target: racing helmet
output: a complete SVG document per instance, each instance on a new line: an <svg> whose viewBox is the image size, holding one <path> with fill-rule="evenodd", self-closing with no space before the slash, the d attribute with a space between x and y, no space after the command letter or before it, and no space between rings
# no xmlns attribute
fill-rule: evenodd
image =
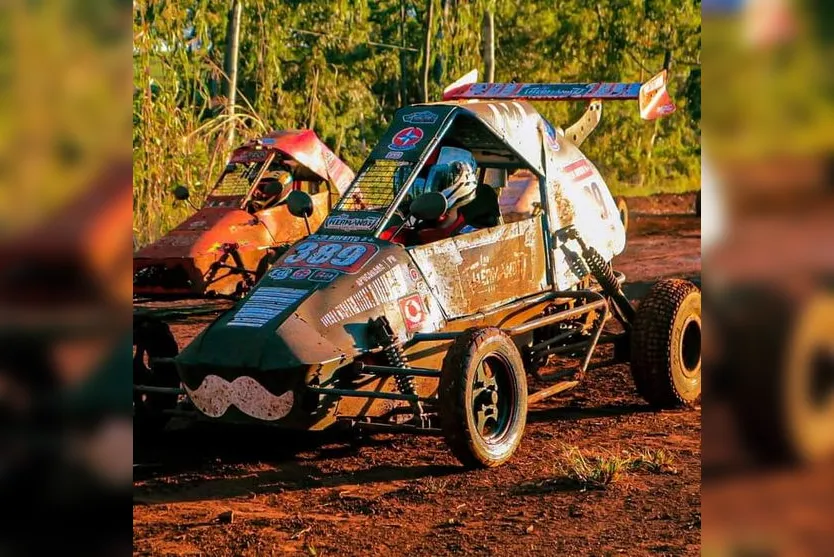
<svg viewBox="0 0 834 557"><path fill-rule="evenodd" d="M440 175L441 182L438 191L443 194L447 201L447 209L449 210L463 206L473 201L476 195L477 183L477 179L474 168L468 162L458 161L454 161L448 165L448 170Z"/></svg>
<svg viewBox="0 0 834 557"><path fill-rule="evenodd" d="M285 166L275 170L271 169L265 173L258 187L259 193L264 197L273 198L277 204L285 201L292 189L294 179L292 174Z"/></svg>
<svg viewBox="0 0 834 557"><path fill-rule="evenodd" d="M466 205L475 198L478 183L476 171L476 162L470 151L449 146L441 148L437 162L432 168L427 177L424 185L417 194L427 191L432 191L442 193L447 201L448 210Z"/></svg>

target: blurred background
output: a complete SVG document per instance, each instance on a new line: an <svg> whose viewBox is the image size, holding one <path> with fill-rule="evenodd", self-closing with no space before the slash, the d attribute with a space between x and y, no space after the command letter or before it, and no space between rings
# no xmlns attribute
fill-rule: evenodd
<svg viewBox="0 0 834 557"><path fill-rule="evenodd" d="M41 2L3 2L0 11L0 282L0 494L8 510L0 530L0 555L39 554L115 555L130 552L130 491L132 442L129 379L125 371L130 364L131 214L131 6L125 1L53 0Z"/></svg>
<svg viewBox="0 0 834 557"><path fill-rule="evenodd" d="M703 29L702 212L702 254L704 271L706 338L704 342L703 473L702 499L704 555L828 555L834 545L834 277L834 5L826 2L778 0L714 1L704 2Z"/></svg>

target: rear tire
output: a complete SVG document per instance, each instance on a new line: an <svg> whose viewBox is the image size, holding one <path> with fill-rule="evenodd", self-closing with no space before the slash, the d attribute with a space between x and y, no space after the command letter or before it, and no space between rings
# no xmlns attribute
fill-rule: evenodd
<svg viewBox="0 0 834 557"><path fill-rule="evenodd" d="M834 295L822 295L803 302L797 302L771 294L756 302L756 314L750 316L755 324L739 335L737 348L738 359L732 369L740 376L735 383L733 406L736 410L739 429L749 448L762 462L795 462L812 463L822 461L834 455Z"/></svg>
<svg viewBox="0 0 834 557"><path fill-rule="evenodd" d="M632 375L638 392L651 405L662 408L669 408L693 405L700 398L701 390L701 291L689 281L673 279L661 281L655 284L640 304L634 320L631 336L631 365Z"/></svg>
<svg viewBox="0 0 834 557"><path fill-rule="evenodd" d="M524 366L520 353L510 337L495 327L469 329L456 339L444 358L439 387L440 421L442 431L448 445L456 457L467 467L494 467L506 462L520 445L526 423L527 407L527 387Z"/></svg>

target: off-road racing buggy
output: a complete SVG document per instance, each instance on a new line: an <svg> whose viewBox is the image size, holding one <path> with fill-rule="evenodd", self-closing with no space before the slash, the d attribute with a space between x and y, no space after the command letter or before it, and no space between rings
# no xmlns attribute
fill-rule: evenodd
<svg viewBox="0 0 834 557"><path fill-rule="evenodd" d="M227 300L238 298L254 285L278 256L320 224L354 177L353 172L310 130L274 131L237 148L202 206L186 220L160 239L134 253L134 385L169 387L178 385L173 367L155 369L154 358L175 356L177 344L166 323L187 316L218 313L232 304ZM165 396L136 390L134 396L137 424L165 422L155 408L170 401ZM287 209L286 200L291 191L305 192L310 198L312 210L306 221L292 216ZM181 187L174 192L178 199L188 200L188 189Z"/></svg>
<svg viewBox="0 0 834 557"><path fill-rule="evenodd" d="M683 280L666 280L655 285L636 310L620 290L625 277L611 268L610 260L624 249L625 233L616 205L597 169L578 149L600 120L602 100L639 99L642 117L652 119L675 111L665 87L665 72L644 84L605 83L575 84L474 83L472 74L446 90L443 101L401 108L349 188L316 233L295 245L278 260L245 298L209 326L174 360L189 399L203 417L241 423L261 422L298 430L319 430L341 423L373 430L442 434L458 459L469 466L496 466L508 460L520 444L529 405L573 387L583 379L598 345L613 342L616 359L629 359L638 391L652 404L662 407L691 404L700 397L700 290ZM584 99L592 102L582 118L564 131L548 122L526 100ZM465 206L447 208L447 200L460 198L459 183L445 179L461 168L475 171L477 187ZM309 201L300 193L287 201L293 214L310 214ZM511 199L504 185L524 173L531 188L515 188ZM622 325L620 333L602 331L612 317ZM550 357L557 357L556 372L542 372ZM528 393L528 373L543 388Z"/></svg>
<svg viewBox="0 0 834 557"><path fill-rule="evenodd" d="M134 293L139 296L156 297L202 297L239 295L253 285L272 261L281 246L288 246L308 233L304 221L291 216L284 201L291 190L310 193L314 209L308 226L317 227L354 177L352 172L311 130L274 132L237 148L201 208L159 240L134 253ZM174 193L183 199L188 198L188 190L183 188Z"/></svg>

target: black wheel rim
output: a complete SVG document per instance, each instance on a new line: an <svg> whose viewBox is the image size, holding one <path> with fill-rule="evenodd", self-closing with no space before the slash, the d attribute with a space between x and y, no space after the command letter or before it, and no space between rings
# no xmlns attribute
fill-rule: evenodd
<svg viewBox="0 0 834 557"><path fill-rule="evenodd" d="M516 403L515 398L515 381L509 361L501 354L493 353L484 357L479 363L475 371L472 390L471 409L476 432L483 441L488 444L500 443L510 430Z"/></svg>
<svg viewBox="0 0 834 557"><path fill-rule="evenodd" d="M680 352L683 365L683 372L686 377L691 378L695 376L700 368L701 360L701 325L699 320L695 319L690 319L684 326L681 338L681 343Z"/></svg>
<svg viewBox="0 0 834 557"><path fill-rule="evenodd" d="M811 362L811 379L810 383L812 400L818 408L824 408L834 393L834 348L828 347L828 349L821 348L816 351Z"/></svg>

